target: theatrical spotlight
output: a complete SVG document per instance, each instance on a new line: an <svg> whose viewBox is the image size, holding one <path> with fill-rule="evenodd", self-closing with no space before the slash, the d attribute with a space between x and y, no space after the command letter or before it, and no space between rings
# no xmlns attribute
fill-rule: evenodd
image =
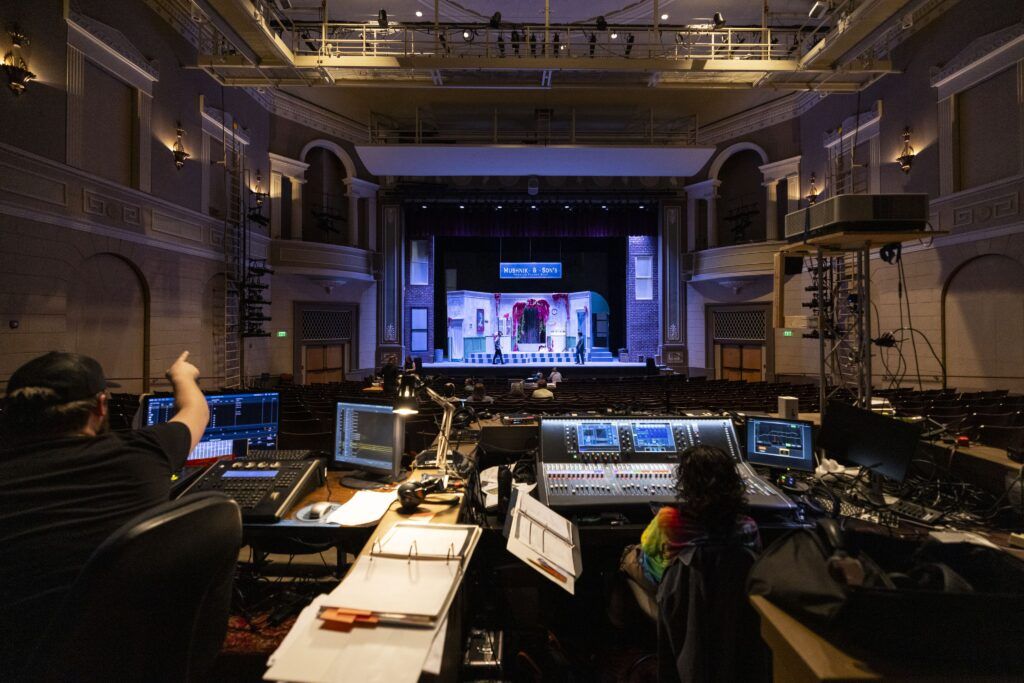
<svg viewBox="0 0 1024 683"><path fill-rule="evenodd" d="M497 29L500 27L502 17L500 12L496 12L490 17L489 24L490 28Z"/></svg>
<svg viewBox="0 0 1024 683"><path fill-rule="evenodd" d="M598 31L603 31L607 30L608 26L607 22L604 16L599 16L595 22L595 26Z"/></svg>
<svg viewBox="0 0 1024 683"><path fill-rule="evenodd" d="M464 29L462 33L463 40L466 42L472 42L474 38L474 32L467 29Z"/></svg>
<svg viewBox="0 0 1024 683"><path fill-rule="evenodd" d="M713 16L712 23L714 29L720 29L725 26L726 22L724 17L721 12L715 12Z"/></svg>
<svg viewBox="0 0 1024 683"><path fill-rule="evenodd" d="M387 13L385 9L380 9L378 13L378 17L377 21L380 28L387 28L389 23Z"/></svg>
<svg viewBox="0 0 1024 683"><path fill-rule="evenodd" d="M629 58L635 39L634 34L628 34L626 39L625 56Z"/></svg>

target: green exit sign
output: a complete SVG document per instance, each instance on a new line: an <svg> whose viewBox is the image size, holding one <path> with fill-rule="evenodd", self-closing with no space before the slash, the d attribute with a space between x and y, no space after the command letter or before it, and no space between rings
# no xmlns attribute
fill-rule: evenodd
<svg viewBox="0 0 1024 683"><path fill-rule="evenodd" d="M288 334L286 330L278 330L276 336L279 338L286 338Z"/></svg>
<svg viewBox="0 0 1024 683"><path fill-rule="evenodd" d="M794 333L793 334L793 330L787 329L783 331L783 336L786 337L792 337Z"/></svg>

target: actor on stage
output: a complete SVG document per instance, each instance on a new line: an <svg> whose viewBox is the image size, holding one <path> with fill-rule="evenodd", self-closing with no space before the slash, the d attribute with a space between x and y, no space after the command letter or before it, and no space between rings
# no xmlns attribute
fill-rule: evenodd
<svg viewBox="0 0 1024 683"><path fill-rule="evenodd" d="M586 348L585 337L581 334L578 339L575 349L575 363L581 365L585 364L585 354Z"/></svg>
<svg viewBox="0 0 1024 683"><path fill-rule="evenodd" d="M494 334L494 354L492 358L492 365L498 363L500 359L501 364L505 364L505 360L501 348L501 340L502 334L500 330Z"/></svg>

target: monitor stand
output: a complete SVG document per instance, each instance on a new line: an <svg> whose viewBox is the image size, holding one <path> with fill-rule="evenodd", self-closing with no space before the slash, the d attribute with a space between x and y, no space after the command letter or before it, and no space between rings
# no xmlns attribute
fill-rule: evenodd
<svg viewBox="0 0 1024 683"><path fill-rule="evenodd" d="M397 476L393 476L389 473L373 473L361 470L355 470L352 475L341 478L340 483L344 486L349 488L363 490L374 489L389 485L398 483L405 480L410 473L406 470L402 470Z"/></svg>

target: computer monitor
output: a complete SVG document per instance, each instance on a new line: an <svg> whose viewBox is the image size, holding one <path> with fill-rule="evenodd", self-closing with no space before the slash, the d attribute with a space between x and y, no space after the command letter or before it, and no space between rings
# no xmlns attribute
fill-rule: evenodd
<svg viewBox="0 0 1024 683"><path fill-rule="evenodd" d="M403 453L405 424L401 415L394 414L391 404L370 403L338 402L336 414L335 442L333 463L335 467L357 469L357 475L343 479L343 484L353 488L369 488L401 480L401 458Z"/></svg>
<svg viewBox="0 0 1024 683"><path fill-rule="evenodd" d="M812 433L813 424L807 421L748 416L746 421L747 459L749 463L774 468L813 471L815 467Z"/></svg>
<svg viewBox="0 0 1024 683"><path fill-rule="evenodd" d="M254 449L276 449L279 414L279 394L275 392L211 394L206 396L210 412L210 420L201 441L189 455L185 466L201 466L220 459L245 457L250 447ZM146 398L144 407L145 425L150 426L171 420L176 411L173 396L151 396Z"/></svg>
<svg viewBox="0 0 1024 683"><path fill-rule="evenodd" d="M910 423L837 401L830 401L827 406L819 439L820 446L838 458L866 468L891 480L899 482L904 481L909 464L916 452L922 431L922 423Z"/></svg>

